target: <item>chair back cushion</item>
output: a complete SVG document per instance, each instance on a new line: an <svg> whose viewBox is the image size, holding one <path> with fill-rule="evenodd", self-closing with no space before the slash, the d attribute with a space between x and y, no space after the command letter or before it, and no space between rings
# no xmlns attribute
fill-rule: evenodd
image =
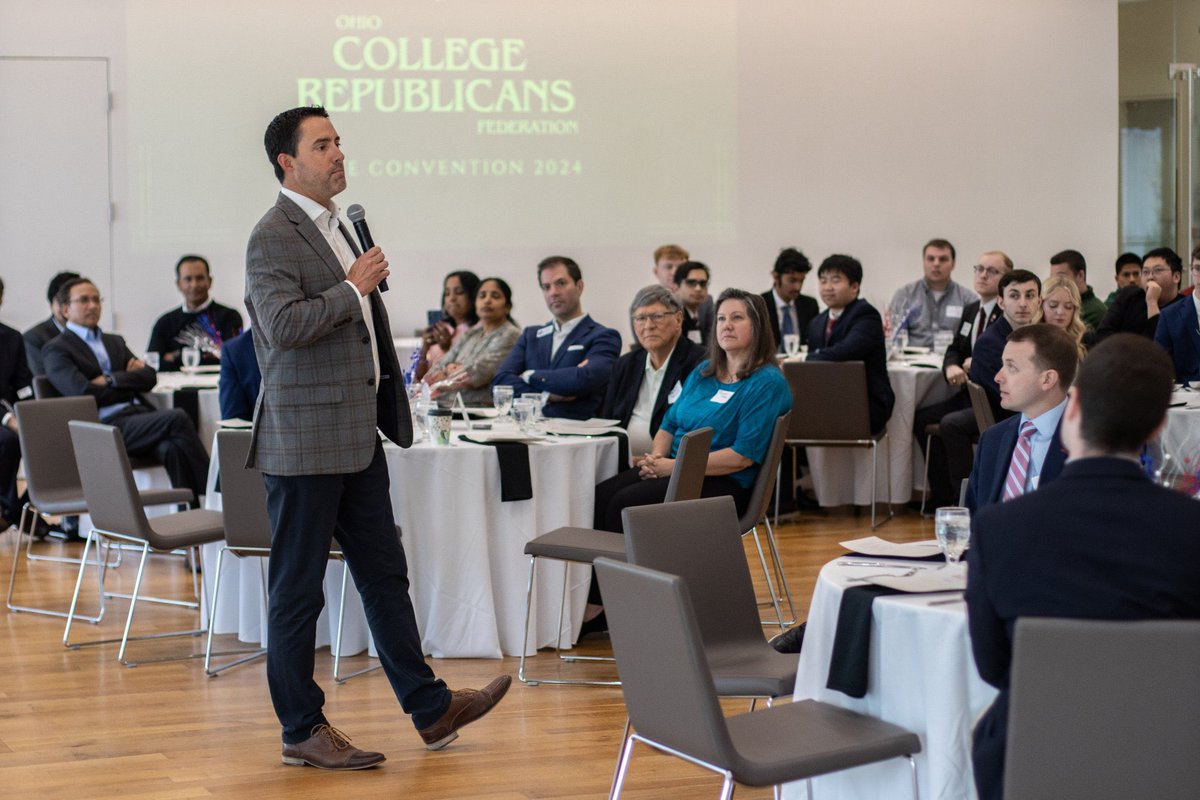
<svg viewBox="0 0 1200 800"><path fill-rule="evenodd" d="M58 398L63 397L47 376L43 375L35 375L32 379L32 386L34 393L34 397L39 400L44 399Z"/></svg>
<svg viewBox="0 0 1200 800"><path fill-rule="evenodd" d="M871 438L866 369L863 361L834 362L830 361L784 362L783 369L793 395L792 416L787 438L810 440L850 440Z"/></svg>
<svg viewBox="0 0 1200 800"><path fill-rule="evenodd" d="M267 511L265 486L261 472L254 468L245 466L251 439L250 430L219 430L216 437L220 474L220 488L227 546L232 549L245 548L271 548L271 528Z"/></svg>
<svg viewBox="0 0 1200 800"><path fill-rule="evenodd" d="M765 516L771 499L791 419L798 413L795 408L777 418L765 459L755 480L745 514L739 522L743 531L749 531Z"/></svg>
<svg viewBox="0 0 1200 800"><path fill-rule="evenodd" d="M668 486L664 501L668 503L683 500L692 500L700 497L714 430L709 426L686 433L682 438Z"/></svg>
<svg viewBox="0 0 1200 800"><path fill-rule="evenodd" d="M707 662L686 586L680 577L602 557L594 562L603 595L610 635L632 728L644 737L711 764L729 764L733 751Z"/></svg>
<svg viewBox="0 0 1200 800"><path fill-rule="evenodd" d="M1105 621L1024 617L1017 622L1014 645L1005 776L1005 800L1041 798L1195 798L1200 780L1200 621Z"/></svg>
<svg viewBox="0 0 1200 800"><path fill-rule="evenodd" d="M972 408L980 434L995 424L994 413L985 390L981 385L968 380L967 387Z"/></svg>
<svg viewBox="0 0 1200 800"><path fill-rule="evenodd" d="M148 524L132 474L121 433L113 426L90 422L72 421L68 423L79 474L94 528L144 539L154 544L157 538Z"/></svg>
<svg viewBox="0 0 1200 800"><path fill-rule="evenodd" d="M14 406L17 422L23 462L30 498L34 505L40 508L51 506L51 498L59 500L72 492L82 498L83 490L75 458L68 421L98 422L98 412L95 399L89 396L21 401Z"/></svg>

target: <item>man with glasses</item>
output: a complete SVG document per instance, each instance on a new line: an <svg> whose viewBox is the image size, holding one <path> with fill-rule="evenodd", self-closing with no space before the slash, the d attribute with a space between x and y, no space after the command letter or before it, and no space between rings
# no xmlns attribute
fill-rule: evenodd
<svg viewBox="0 0 1200 800"><path fill-rule="evenodd" d="M1177 382L1187 382L1200 380L1200 297L1194 293L1189 297L1181 297L1181 302L1173 303L1161 311L1160 318L1154 337L1156 342L1165 349L1172 359ZM1200 279L1200 259L1193 258L1190 268L1190 277L1193 287Z"/></svg>
<svg viewBox="0 0 1200 800"><path fill-rule="evenodd" d="M914 416L913 432L920 448L925 448L927 425L938 423L945 430L955 429L961 433L950 432L949 441L941 436L934 438L925 456L929 465L926 510L935 510L941 506L957 504L958 492L950 476L964 476L969 472L972 456L972 441L976 428L966 384L971 366L971 353L980 335L1003 314L998 302L1000 279L1013 270L1013 262L1004 252L995 250L982 253L973 269L974 281L973 287L980 299L965 306L953 341L944 355L942 369L946 382L958 390L948 400L918 409Z"/></svg>
<svg viewBox="0 0 1200 800"><path fill-rule="evenodd" d="M796 248L790 247L782 250L776 260L772 273L773 287L761 295L766 303L770 325L778 352L785 352L783 336L793 334L798 336L800 344L806 345L809 325L819 312L819 307L815 298L801 293L804 281L812 266L808 258Z"/></svg>
<svg viewBox="0 0 1200 800"><path fill-rule="evenodd" d="M1171 248L1161 247L1150 251L1144 255L1141 276L1143 288L1131 285L1120 291L1097 329L1097 343L1117 332L1133 333L1149 338L1154 338L1162 310L1179 300L1183 266L1180 257Z"/></svg>
<svg viewBox="0 0 1200 800"><path fill-rule="evenodd" d="M687 261L677 266L674 278L674 282L677 287L675 295L683 310L682 334L696 344L706 345L711 337L714 310L712 298L709 292L710 276L709 268L701 262Z"/></svg>
<svg viewBox="0 0 1200 800"><path fill-rule="evenodd" d="M155 410L140 394L152 389L157 382L156 372L132 353L120 335L100 332L99 323L103 302L96 286L84 277L68 281L60 287L55 300L66 309L65 331L43 347L43 359L47 376L62 396L92 396L96 400L101 421L120 429L128 452L133 455L154 457L161 461L174 487L191 489L197 501L204 491L210 461L190 418L180 409Z"/></svg>

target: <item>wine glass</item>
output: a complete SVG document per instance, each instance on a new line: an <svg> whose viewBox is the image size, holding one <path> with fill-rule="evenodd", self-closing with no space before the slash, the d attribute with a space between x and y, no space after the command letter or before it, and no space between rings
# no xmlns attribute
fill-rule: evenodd
<svg viewBox="0 0 1200 800"><path fill-rule="evenodd" d="M496 385L492 387L493 402L498 414L498 419L509 417L512 408L514 396L514 391L512 385Z"/></svg>
<svg viewBox="0 0 1200 800"><path fill-rule="evenodd" d="M959 562L963 553L967 548L970 535L970 510L964 507L943 507L938 509L935 514L935 530L939 547L946 559L947 564L955 564Z"/></svg>

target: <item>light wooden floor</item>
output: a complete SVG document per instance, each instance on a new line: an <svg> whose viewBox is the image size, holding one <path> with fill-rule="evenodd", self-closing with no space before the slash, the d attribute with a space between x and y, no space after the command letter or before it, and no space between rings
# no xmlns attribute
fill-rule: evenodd
<svg viewBox="0 0 1200 800"><path fill-rule="evenodd" d="M383 751L389 758L382 768L351 774L281 766L278 726L269 700L262 659L209 680L197 660L126 669L117 663L115 645L69 652L62 645L62 622L41 615L0 613L0 798L89 798L305 798L329 795L344 798L601 798L607 794L625 715L619 688L527 686L515 682L517 661L432 659L433 669L453 687L478 686L500 673L513 673L515 685L501 706L442 753L425 752L380 671L336 687L327 648L317 654L317 676L326 691L326 715L361 747ZM826 515L810 515L779 530L784 561L802 619L820 565L842 552L838 540L869 534L868 516L838 509ZM709 798L717 793L720 779L703 770L638 747L623 796L630 798ZM72 568L40 563L21 569L22 602L66 607L75 576ZM189 575L177 560L155 559L147 571L150 592L181 597L190 590ZM932 522L900 510L879 533L899 541L932 537ZM195 618L184 611L139 607L138 624L161 630L190 626ZM78 626L78 637L118 636L126 605L116 600L104 624ZM189 645L201 651L203 639L140 643L142 656ZM7 581L14 533L0 535L1 573ZM134 568L129 564L118 571L112 585L131 588ZM554 653L542 652L535 663L541 671L556 669ZM738 797L768 798L770 790L741 788ZM45 550L81 549L59 543L39 546ZM726 712L743 711L746 705L729 703ZM347 662L351 668L368 662L360 656Z"/></svg>

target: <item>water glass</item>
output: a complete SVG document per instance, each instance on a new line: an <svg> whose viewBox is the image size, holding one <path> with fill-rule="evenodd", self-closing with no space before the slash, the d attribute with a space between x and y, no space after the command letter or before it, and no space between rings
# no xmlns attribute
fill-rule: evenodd
<svg viewBox="0 0 1200 800"><path fill-rule="evenodd" d="M785 353L789 358L794 357L799 353L800 345L800 338L798 334L790 333L782 335L784 349Z"/></svg>
<svg viewBox="0 0 1200 800"><path fill-rule="evenodd" d="M148 366L157 372L160 368L161 364L160 353L156 351L148 351L142 360Z"/></svg>
<svg viewBox="0 0 1200 800"><path fill-rule="evenodd" d="M512 417L521 431L528 432L532 431L537 406L535 401L530 398L526 398L522 397L512 402L511 411Z"/></svg>
<svg viewBox="0 0 1200 800"><path fill-rule="evenodd" d="M436 402L429 400L418 400L413 406L413 415L418 441L423 440L428 437L428 429L427 416L429 411L437 408Z"/></svg>
<svg viewBox="0 0 1200 800"><path fill-rule="evenodd" d="M537 391L536 393L522 393L521 399L527 400L532 409L531 418L531 428L537 428L543 420L543 408L548 394Z"/></svg>
<svg viewBox="0 0 1200 800"><path fill-rule="evenodd" d="M970 535L970 514L969 509L962 507L944 507L937 509L935 515L935 530L939 548L945 556L947 563L952 564L958 563L963 553L967 548Z"/></svg>
<svg viewBox="0 0 1200 800"><path fill-rule="evenodd" d="M493 402L500 418L509 416L512 408L514 396L514 391L512 385L494 385L492 389Z"/></svg>
<svg viewBox="0 0 1200 800"><path fill-rule="evenodd" d="M201 357L200 350L195 347L184 347L182 350L182 366L186 368L193 369L199 366Z"/></svg>

